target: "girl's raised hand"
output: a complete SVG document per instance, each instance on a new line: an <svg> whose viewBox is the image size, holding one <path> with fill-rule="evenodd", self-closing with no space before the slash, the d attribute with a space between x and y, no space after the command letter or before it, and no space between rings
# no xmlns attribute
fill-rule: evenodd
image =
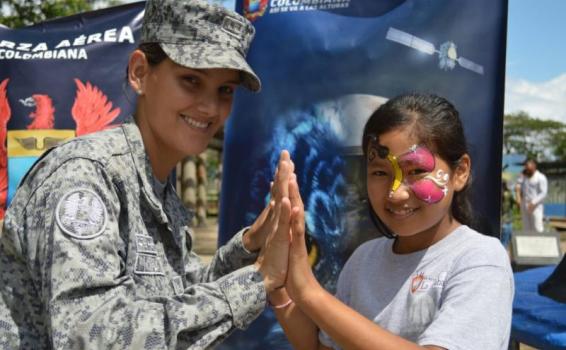
<svg viewBox="0 0 566 350"><path fill-rule="evenodd" d="M308 254L305 241L305 218L304 207L296 179L294 175L289 182L289 196L292 208L291 221L291 243L289 253L289 262L287 280L285 285L287 292L292 299L298 302L307 297L307 292L315 290L318 283L312 272L311 266L308 261Z"/></svg>

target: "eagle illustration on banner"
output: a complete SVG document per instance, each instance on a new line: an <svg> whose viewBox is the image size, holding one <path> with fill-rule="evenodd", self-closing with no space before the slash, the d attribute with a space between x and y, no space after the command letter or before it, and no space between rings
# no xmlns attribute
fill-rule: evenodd
<svg viewBox="0 0 566 350"><path fill-rule="evenodd" d="M5 79L0 84L0 217L4 217L7 195L8 180L7 171L7 155L6 144L7 124L11 116L11 109L7 97L7 85L10 79Z"/></svg>
<svg viewBox="0 0 566 350"><path fill-rule="evenodd" d="M56 111L52 98L45 94L33 94L28 98L19 100L23 105L35 109L28 115L31 121L27 126L27 130L7 130L7 124L11 117L11 110L7 94L8 86L10 79L6 78L0 84L0 218L3 218L6 207L13 196L21 179L41 154L64 140L117 126L114 122L121 112L119 107L113 108L113 104L99 88L88 81L84 83L75 77L76 91L76 96L71 110L71 114L76 126L75 130L68 130L54 129Z"/></svg>

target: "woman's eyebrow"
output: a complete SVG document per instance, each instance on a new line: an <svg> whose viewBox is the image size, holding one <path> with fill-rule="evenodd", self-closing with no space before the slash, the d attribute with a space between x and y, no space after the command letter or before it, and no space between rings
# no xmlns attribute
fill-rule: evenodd
<svg viewBox="0 0 566 350"><path fill-rule="evenodd" d="M195 72L199 73L205 76L209 76L209 74L208 69L193 68L183 67L185 70L185 74L191 74L189 73ZM242 83L242 79L240 78L238 79L233 79L223 82L226 84L233 84L237 85Z"/></svg>

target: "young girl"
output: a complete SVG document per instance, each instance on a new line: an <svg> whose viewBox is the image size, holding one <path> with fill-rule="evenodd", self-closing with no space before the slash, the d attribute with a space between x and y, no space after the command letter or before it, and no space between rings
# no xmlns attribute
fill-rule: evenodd
<svg viewBox="0 0 566 350"><path fill-rule="evenodd" d="M367 188L374 220L386 236L366 242L355 251L344 267L339 278L336 297L332 296L319 285L309 268L304 240L304 214L296 182L290 182L290 197L293 207L292 239L286 288L270 293L269 299L288 338L296 349L483 349L507 349L510 331L513 293L513 280L507 254L497 239L480 234L469 227L471 216L467 195L470 185L471 163L461 122L454 106L444 99L435 95L411 94L393 98L375 111L366 124L363 135L363 148L367 163Z"/></svg>

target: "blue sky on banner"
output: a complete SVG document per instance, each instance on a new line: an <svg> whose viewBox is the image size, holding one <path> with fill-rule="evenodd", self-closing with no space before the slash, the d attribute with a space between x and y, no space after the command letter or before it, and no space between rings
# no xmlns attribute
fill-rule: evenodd
<svg viewBox="0 0 566 350"><path fill-rule="evenodd" d="M524 111L539 119L551 119L566 122L566 47L563 36L566 32L566 22L563 17L566 13L566 1L558 0L509 0L507 47L506 70L505 113ZM236 0L208 0L234 9Z"/></svg>
<svg viewBox="0 0 566 350"><path fill-rule="evenodd" d="M537 118L558 120L566 123L566 45L564 45L564 35L566 31L566 22L563 18L566 14L566 1L556 0L509 0L506 70L505 113L524 111ZM209 0L233 9L235 5L235 0Z"/></svg>

